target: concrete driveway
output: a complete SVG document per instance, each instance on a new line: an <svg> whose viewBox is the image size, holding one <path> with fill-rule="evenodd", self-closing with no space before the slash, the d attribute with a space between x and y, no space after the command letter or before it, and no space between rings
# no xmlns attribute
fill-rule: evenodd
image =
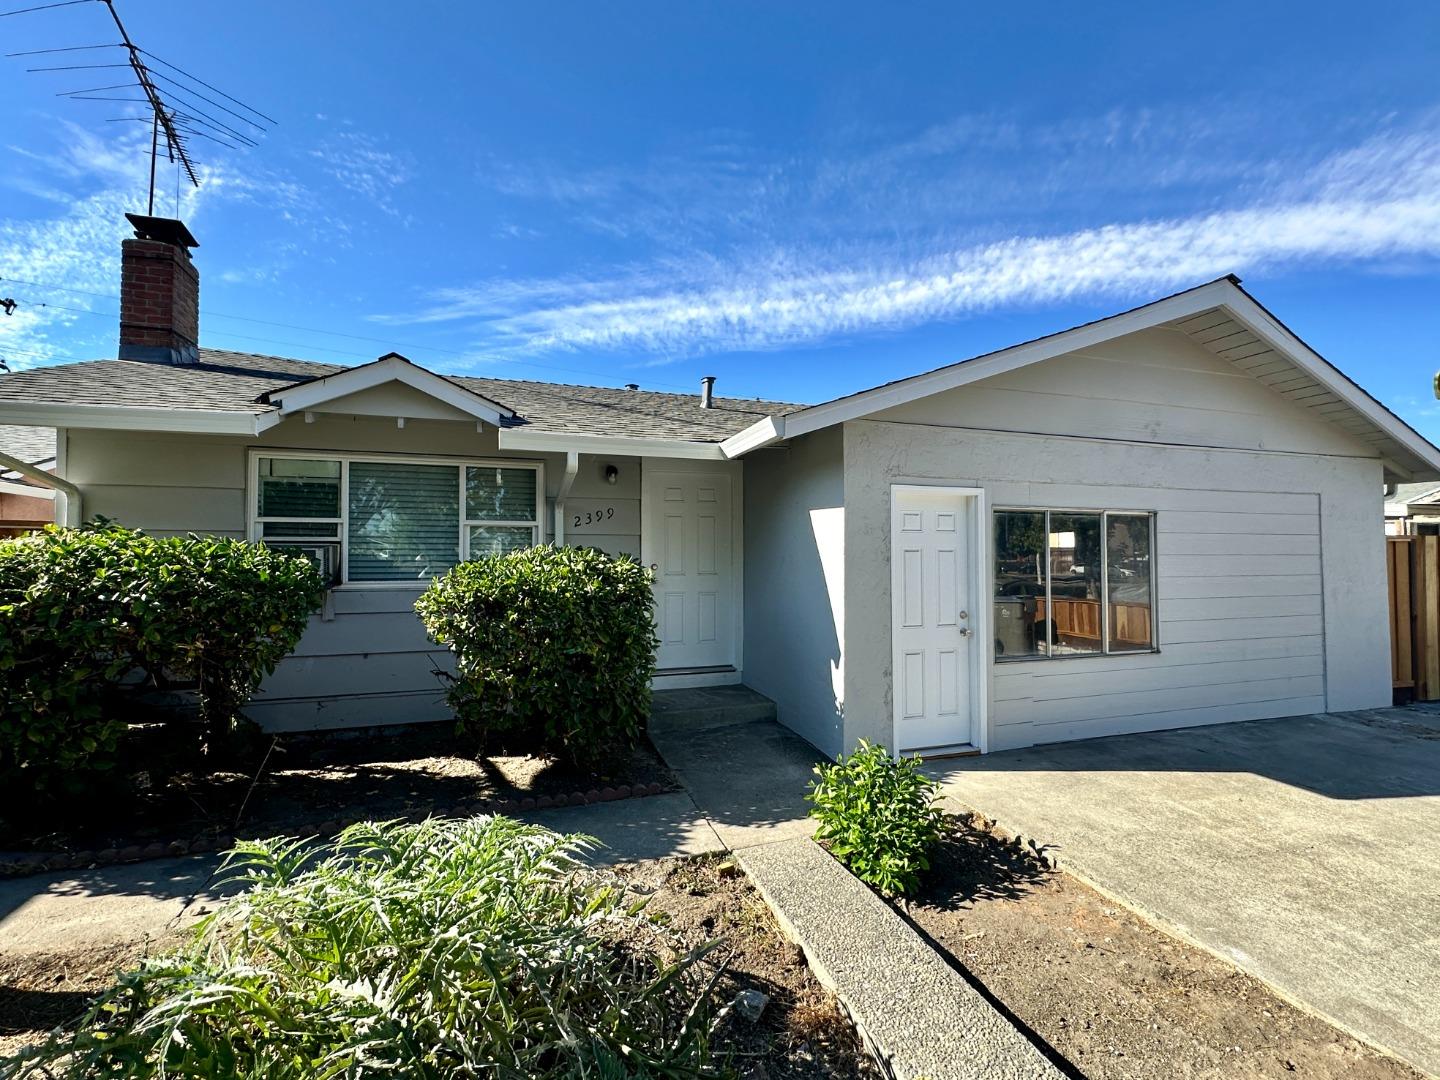
<svg viewBox="0 0 1440 1080"><path fill-rule="evenodd" d="M1440 714L1419 709L1394 709L1242 723L1056 745L927 765L955 802L991 817L1005 830L1049 847L1062 866L1174 931L1268 982L1288 998L1430 1073L1440 1074L1440 875L1434 856L1440 832Z"/></svg>

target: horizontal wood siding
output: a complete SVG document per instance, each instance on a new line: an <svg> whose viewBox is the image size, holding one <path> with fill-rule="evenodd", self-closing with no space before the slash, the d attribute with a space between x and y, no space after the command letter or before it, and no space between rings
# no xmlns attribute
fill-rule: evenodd
<svg viewBox="0 0 1440 1080"><path fill-rule="evenodd" d="M1216 722L1228 718L1316 711L1324 709L1323 600L1321 587L1319 501L1315 494L1205 490L1181 492L1114 487L1104 494L1085 491L1086 503L1064 502L1055 504L1156 508L1156 562L1159 653L1105 659L1084 657L995 664L993 682L993 720L1000 745L1052 741L1120 731Z"/></svg>
<svg viewBox="0 0 1440 1080"><path fill-rule="evenodd" d="M1226 372L1214 359L1170 348L1163 336L1138 335L1124 353L1037 368L1025 383L1007 379L1005 410L980 408L966 390L844 425L846 508L845 742L890 740L893 711L890 632L889 539L892 484L936 484L982 489L990 508L1104 509L1155 513L1156 652L995 661L987 666L991 693L989 749L1000 750L1042 742L1323 711L1379 707L1391 699L1384 559L1376 537L1383 503L1381 462L1342 432L1314 426L1314 418L1269 391ZM1094 620L1077 608L1061 611L1055 614L1071 644L1094 644ZM1122 365L1135 383L1113 381L1108 364ZM1174 363L1182 374L1152 374L1146 368ZM1248 426L1230 422L1244 412Z"/></svg>
<svg viewBox="0 0 1440 1080"><path fill-rule="evenodd" d="M459 423L412 418L402 430L387 416L321 415L308 425L296 417L253 439L70 429L66 476L81 487L86 516L101 514L160 535L196 533L244 538L247 534L246 486L249 449L257 447L326 451L544 460L548 509L542 524L548 540L553 529L553 501L564 472L564 454L501 454L493 430L478 432L472 418ZM294 654L282 661L247 710L253 719L270 730L352 727L446 719L451 716L433 669L454 670L448 650L429 641L413 607L421 589L344 586L329 594L329 617L313 616ZM640 459L584 455L571 494L577 511L603 515L607 532L592 526L569 530L566 542L639 556ZM605 480L605 465L617 465L616 483Z"/></svg>

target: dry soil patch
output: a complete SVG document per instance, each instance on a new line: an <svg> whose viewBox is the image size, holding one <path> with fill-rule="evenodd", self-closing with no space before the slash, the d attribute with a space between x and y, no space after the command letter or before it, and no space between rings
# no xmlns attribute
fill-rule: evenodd
<svg viewBox="0 0 1440 1080"><path fill-rule="evenodd" d="M950 832L920 895L904 907L912 922L1012 1013L1090 1080L1237 1080L1241 1078L1302 1077L1318 1080L1420 1080L1419 1073L1283 1001L1263 984L1208 953L1173 938L1068 875L1048 869L1028 853L979 827L978 819L950 819Z"/></svg>

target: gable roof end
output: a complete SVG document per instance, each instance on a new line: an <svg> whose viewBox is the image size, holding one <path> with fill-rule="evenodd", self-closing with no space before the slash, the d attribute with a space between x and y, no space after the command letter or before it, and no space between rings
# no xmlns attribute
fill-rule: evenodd
<svg viewBox="0 0 1440 1080"><path fill-rule="evenodd" d="M1440 480L1440 450L1298 338L1240 286L1238 278L1230 275L1118 314L1053 334L757 423L721 443L726 456L737 457L764 446L875 413L1145 329L1162 326L1177 329L1293 401L1376 448L1390 480Z"/></svg>
<svg viewBox="0 0 1440 1080"><path fill-rule="evenodd" d="M291 414L304 411L355 393L392 382L400 382L494 426L516 417L514 410L442 376L419 366L400 354L392 352L366 364L326 374L267 391L260 396L260 402L278 407L277 420Z"/></svg>

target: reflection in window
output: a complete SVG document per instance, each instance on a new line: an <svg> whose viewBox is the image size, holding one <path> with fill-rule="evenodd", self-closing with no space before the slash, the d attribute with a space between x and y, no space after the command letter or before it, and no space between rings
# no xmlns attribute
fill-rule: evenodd
<svg viewBox="0 0 1440 1080"><path fill-rule="evenodd" d="M995 648L998 659L1044 658L1153 650L1153 515L1141 513L1026 510L999 510L994 515L995 576L994 581Z"/></svg>
<svg viewBox="0 0 1440 1080"><path fill-rule="evenodd" d="M348 494L349 581L426 581L447 571L459 561L459 496L455 466L355 461L350 464Z"/></svg>
<svg viewBox="0 0 1440 1080"><path fill-rule="evenodd" d="M1048 647L1040 627L1045 601L1045 512L1003 511L995 514L995 585L994 614L996 655L1006 657L1043 655Z"/></svg>
<svg viewBox="0 0 1440 1080"><path fill-rule="evenodd" d="M1050 587L1052 656L1102 652L1101 572L1101 515L1051 512L1048 536Z"/></svg>
<svg viewBox="0 0 1440 1080"><path fill-rule="evenodd" d="M1151 559L1152 555L1151 518L1147 515L1108 514L1106 518L1107 533L1106 545L1109 616L1109 652L1144 651L1153 648Z"/></svg>

